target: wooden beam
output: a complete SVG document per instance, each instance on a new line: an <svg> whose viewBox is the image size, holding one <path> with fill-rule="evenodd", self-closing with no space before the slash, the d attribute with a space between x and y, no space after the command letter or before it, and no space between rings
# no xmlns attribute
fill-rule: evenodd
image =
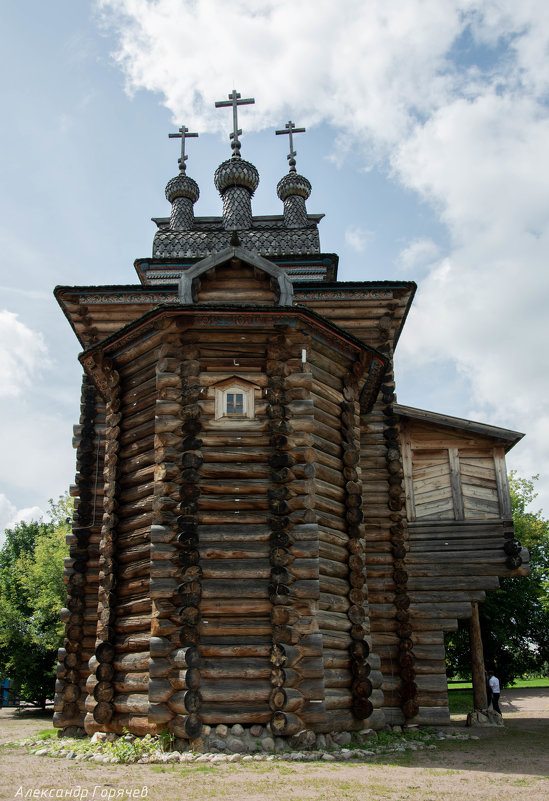
<svg viewBox="0 0 549 801"><path fill-rule="evenodd" d="M472 615L470 621L469 631L471 655L473 694L473 702L475 710L487 709L486 677L485 674L484 657L479 615L479 607L478 603L472 602Z"/></svg>

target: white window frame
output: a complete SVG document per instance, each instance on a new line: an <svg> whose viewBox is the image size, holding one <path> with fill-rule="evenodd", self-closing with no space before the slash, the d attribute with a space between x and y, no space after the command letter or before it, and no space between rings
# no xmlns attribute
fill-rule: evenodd
<svg viewBox="0 0 549 801"><path fill-rule="evenodd" d="M215 395L215 420L252 420L255 416L255 410L254 385L242 380L235 379L225 381L214 387ZM227 413L227 402L229 394L241 394L243 397L243 414Z"/></svg>

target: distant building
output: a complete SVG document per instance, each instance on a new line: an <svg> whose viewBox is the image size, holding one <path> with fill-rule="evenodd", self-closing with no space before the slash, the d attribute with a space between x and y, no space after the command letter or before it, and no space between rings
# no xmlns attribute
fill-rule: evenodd
<svg viewBox="0 0 549 801"><path fill-rule="evenodd" d="M284 130L290 134L290 169L277 186L284 214L253 217L250 202L260 178L255 167L241 158L234 92L233 156L218 167L214 180L223 200L222 217L194 217L199 188L186 174L185 139L192 135L183 127L180 172L166 187L172 217L158 219L152 257L135 261L139 285L59 287L54 292L84 350L80 357L84 370L80 423L74 430L77 452L76 507L67 576L66 641L60 652L54 722L57 727L142 733L167 729L179 737L198 740L207 725L267 725L275 735L359 729L408 722L442 724L449 721L443 634L468 617L501 576L525 574L524 553L514 539L504 456L522 434L402 406L396 400L392 358L417 286L412 281L337 282L338 256L320 252L318 225L322 215L307 213L310 182L296 172L292 122Z"/></svg>

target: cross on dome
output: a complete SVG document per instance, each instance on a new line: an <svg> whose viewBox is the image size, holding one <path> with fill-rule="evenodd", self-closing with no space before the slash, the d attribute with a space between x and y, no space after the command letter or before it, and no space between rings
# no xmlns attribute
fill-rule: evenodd
<svg viewBox="0 0 549 801"><path fill-rule="evenodd" d="M189 133L189 129L183 125L178 129L179 133L169 133L169 138L181 138L181 154L178 160L179 166L180 171L184 172L186 171L186 167L185 163L189 156L185 154L185 138L196 137L200 135L197 133Z"/></svg>
<svg viewBox="0 0 549 801"><path fill-rule="evenodd" d="M240 158L240 150L241 144L238 138L242 134L242 130L238 129L237 108L239 105L254 104L256 100L252 98L242 99L240 93L233 89L232 93L228 95L228 101L215 101L215 108L232 106L233 112L233 130L229 135L232 140L231 147L233 150L233 158Z"/></svg>
<svg viewBox="0 0 549 801"><path fill-rule="evenodd" d="M285 129L275 131L275 135L289 135L289 140L290 152L287 157L290 167L290 172L296 172L296 163L295 159L296 153L293 148L293 134L296 133L306 132L306 128L296 128L294 123L291 120L285 124Z"/></svg>

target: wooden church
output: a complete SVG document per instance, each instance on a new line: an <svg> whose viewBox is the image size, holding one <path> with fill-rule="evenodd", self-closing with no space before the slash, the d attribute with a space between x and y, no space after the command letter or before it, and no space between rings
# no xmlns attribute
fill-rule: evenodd
<svg viewBox="0 0 549 801"><path fill-rule="evenodd" d="M138 285L56 287L55 295L83 348L81 414L74 441L77 454L74 522L67 565L66 638L59 654L54 722L57 727L141 734L165 730L194 742L216 724L267 725L275 736L289 736L306 729L319 733L405 723L440 724L449 722L443 634L471 615L500 576L524 575L526 555L514 538L504 455L522 436L516 432L402 406L396 402L393 355L416 289L414 282L390 281L338 282L338 257L320 251L318 224L323 215L307 213L310 182L297 173L291 121L281 133L289 134L289 171L276 186L283 214L254 217L250 203L260 177L255 167L241 157L236 108L245 101L235 91L221 104L233 108L232 156L216 169L214 181L224 203L221 217L194 217L199 187L186 173L185 141L191 134L182 126L180 172L165 187L172 216L157 219L152 258L137 259Z"/></svg>

